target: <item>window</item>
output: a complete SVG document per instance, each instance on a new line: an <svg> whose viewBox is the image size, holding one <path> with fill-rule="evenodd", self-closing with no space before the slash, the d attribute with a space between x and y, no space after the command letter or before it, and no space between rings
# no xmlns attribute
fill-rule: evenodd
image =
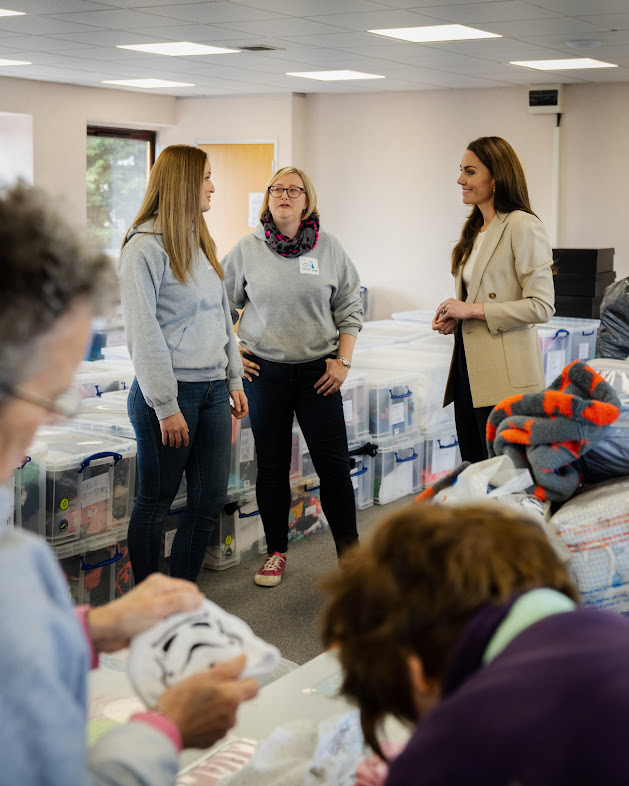
<svg viewBox="0 0 629 786"><path fill-rule="evenodd" d="M155 159L156 132L87 126L87 219L89 232L109 253L117 255L126 231L139 210L146 188L149 173Z"/></svg>

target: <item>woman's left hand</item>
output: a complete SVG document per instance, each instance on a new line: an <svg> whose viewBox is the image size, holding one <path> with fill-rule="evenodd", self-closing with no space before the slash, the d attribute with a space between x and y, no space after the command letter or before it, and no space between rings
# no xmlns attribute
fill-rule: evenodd
<svg viewBox="0 0 629 786"><path fill-rule="evenodd" d="M314 386L318 394L322 394L325 396L336 393L340 388L346 379L349 370L342 362L335 358L326 358L326 371L322 377L316 382Z"/></svg>
<svg viewBox="0 0 629 786"><path fill-rule="evenodd" d="M230 395L233 402L230 406L232 414L236 419L242 419L248 414L248 402L244 391L238 390L230 391Z"/></svg>

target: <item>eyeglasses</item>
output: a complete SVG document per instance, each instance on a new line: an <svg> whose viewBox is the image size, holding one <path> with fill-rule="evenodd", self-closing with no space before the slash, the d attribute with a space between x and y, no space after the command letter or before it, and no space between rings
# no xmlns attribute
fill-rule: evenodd
<svg viewBox="0 0 629 786"><path fill-rule="evenodd" d="M40 407L50 412L66 418L73 418L81 411L82 397L77 391L71 389L58 396L54 401L40 396L36 394L16 389L4 388L3 391L8 395L12 397Z"/></svg>
<svg viewBox="0 0 629 786"><path fill-rule="evenodd" d="M295 199L299 197L302 193L306 194L305 188L295 187L284 188L277 186L269 186L268 189L269 194L277 198L281 198L285 191L290 199Z"/></svg>

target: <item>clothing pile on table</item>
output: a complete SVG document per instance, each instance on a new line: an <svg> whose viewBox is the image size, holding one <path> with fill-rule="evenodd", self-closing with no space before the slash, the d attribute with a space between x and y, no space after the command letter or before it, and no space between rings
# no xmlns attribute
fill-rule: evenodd
<svg viewBox="0 0 629 786"><path fill-rule="evenodd" d="M488 420L487 435L490 459L473 465L463 464L450 475L419 495L418 500L447 504L462 504L475 500L493 500L526 510L545 530L553 547L569 569L586 605L629 613L629 361L603 358L588 362L573 361L545 391L507 398L495 407Z"/></svg>

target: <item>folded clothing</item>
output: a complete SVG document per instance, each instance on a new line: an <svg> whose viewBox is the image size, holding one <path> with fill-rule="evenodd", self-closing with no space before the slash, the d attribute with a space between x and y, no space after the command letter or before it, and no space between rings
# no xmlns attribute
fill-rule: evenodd
<svg viewBox="0 0 629 786"><path fill-rule="evenodd" d="M487 426L487 439L489 456L508 454L516 467L529 468L535 482L534 495L544 501L562 502L570 498L578 488L582 476L575 465L578 459L606 434L607 429L619 417L620 403L617 393L595 370L580 361L572 361L544 392L514 395L499 403L490 414Z"/></svg>
<svg viewBox="0 0 629 786"><path fill-rule="evenodd" d="M129 651L128 676L135 690L148 707L155 707L159 698L168 687L192 675L244 653L248 657L240 679L252 677L259 679L273 671L279 663L280 653L276 648L259 638L243 620L226 612L216 604L206 599L198 611L173 614L132 640Z"/></svg>

